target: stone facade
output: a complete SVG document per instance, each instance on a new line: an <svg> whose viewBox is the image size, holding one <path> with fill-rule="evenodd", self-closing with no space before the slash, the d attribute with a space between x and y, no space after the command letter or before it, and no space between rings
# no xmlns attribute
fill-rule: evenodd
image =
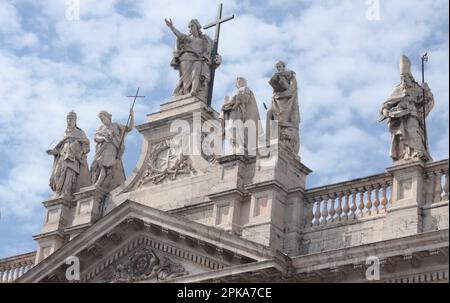
<svg viewBox="0 0 450 303"><path fill-rule="evenodd" d="M65 282L66 259L71 256L79 258L81 265L80 282L87 282L330 282L365 282L368 256L375 256L381 265L381 282L448 282L448 160L433 162L413 161L388 168L384 173L355 180L309 189L304 188L306 179L311 172L298 157L282 146L273 145L257 156L235 155L208 157L201 153L185 155L180 151L154 147L175 138L169 127L174 120L183 121L193 129L208 120L217 120L218 114L206 106L203 101L192 96L177 97L162 105L160 112L148 116L147 122L137 127L145 139L136 169L123 185L109 193L94 186L84 188L70 198L62 197L44 202L46 213L42 232L34 237L40 246L37 252L28 255L35 258L34 267L26 272L11 260L0 261L0 271L3 282ZM167 174L157 182L144 182L155 158L169 161L157 161L159 172ZM171 164L180 159L189 162L188 170L170 172ZM162 154L160 158L153 154L157 151Z"/></svg>

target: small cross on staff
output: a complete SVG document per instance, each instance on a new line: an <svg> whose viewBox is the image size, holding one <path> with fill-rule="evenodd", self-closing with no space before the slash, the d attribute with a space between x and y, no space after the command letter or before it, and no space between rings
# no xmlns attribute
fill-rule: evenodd
<svg viewBox="0 0 450 303"><path fill-rule="evenodd" d="M136 94L133 96L127 96L127 98L134 98L132 106L130 110L130 115L129 113L128 119L126 124L126 128L121 137L121 138L118 149L117 158L120 156L120 151L123 144L126 132L127 132L126 129L128 129L131 118L132 112L134 108L137 98L145 98L145 96L140 96L139 93L140 88L138 88Z"/></svg>
<svg viewBox="0 0 450 303"><path fill-rule="evenodd" d="M211 106L214 82L216 65L215 63L215 59L218 53L218 48L221 24L233 19L234 19L234 15L227 17L222 18L223 3L219 3L217 17L215 21L204 26L203 29L207 29L215 26L216 28L215 34L211 56L210 79L208 90L208 94L207 105Z"/></svg>

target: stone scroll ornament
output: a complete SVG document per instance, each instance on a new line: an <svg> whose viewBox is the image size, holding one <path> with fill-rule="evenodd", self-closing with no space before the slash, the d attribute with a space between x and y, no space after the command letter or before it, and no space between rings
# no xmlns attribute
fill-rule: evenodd
<svg viewBox="0 0 450 303"><path fill-rule="evenodd" d="M122 184L125 180L125 175L122 160L125 147L122 143L124 136L134 128L134 117L132 109L130 115L129 125L124 125L112 122L112 115L105 111L101 111L98 115L102 123L96 131L95 134L94 139L96 143L96 152L91 167L91 180L94 185L105 189L109 191Z"/></svg>
<svg viewBox="0 0 450 303"><path fill-rule="evenodd" d="M275 64L276 71L271 78L269 83L273 89L272 103L267 112L267 137L269 141L277 130L271 127L270 121L278 121L279 133L279 139L284 146L290 151L295 154L298 154L300 145L299 140L299 130L300 118L298 98L298 90L295 72L286 69L286 64L282 61L280 61Z"/></svg>
<svg viewBox="0 0 450 303"><path fill-rule="evenodd" d="M181 264L173 261L166 257L160 257L152 250L146 248L142 248L130 256L125 262L117 264L113 269L101 282L120 283L127 283L148 280L166 281L178 277L188 275L188 273Z"/></svg>
<svg viewBox="0 0 450 303"><path fill-rule="evenodd" d="M434 98L427 83L420 84L416 82L411 72L411 63L408 57L402 56L400 62L400 74L401 82L394 90L388 100L383 103L380 109L380 115L379 122L387 120L388 128L391 135L391 139L390 156L394 162L416 160L427 162L432 160L428 150L426 140L425 119L434 107Z"/></svg>
<svg viewBox="0 0 450 303"><path fill-rule="evenodd" d="M54 160L49 184L54 193L55 198L63 196L71 197L73 193L78 192L83 187L91 185L87 161L87 155L90 150L90 143L86 136L84 131L77 126L77 117L76 113L72 111L67 116L67 128L64 135L54 148L46 151L49 155L54 155Z"/></svg>
<svg viewBox="0 0 450 303"><path fill-rule="evenodd" d="M180 175L189 175L196 172L192 165L192 162L189 156L184 155L182 151L181 141L173 140L164 140L154 145L151 149L150 154L147 164L147 169L139 185L143 185L150 182L157 185L167 179L173 181Z"/></svg>

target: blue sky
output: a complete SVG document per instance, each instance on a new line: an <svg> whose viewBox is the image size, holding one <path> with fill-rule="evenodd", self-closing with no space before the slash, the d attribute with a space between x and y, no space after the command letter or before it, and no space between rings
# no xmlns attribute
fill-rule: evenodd
<svg viewBox="0 0 450 303"><path fill-rule="evenodd" d="M256 97L262 118L264 114L262 103L270 103L271 89L267 82L276 61L282 59L297 73L301 114L300 155L303 162L315 172L307 179L309 187L360 177L381 172L392 163L388 155L389 137L385 124L377 123L379 107L399 81L399 58L404 53L412 59L415 78L420 81L420 57L427 50L431 59L427 67L427 80L435 96L436 106L427 120L431 153L435 160L448 158L449 150L449 18L449 2L445 0L288 0L244 1L224 0L224 15L236 14L234 20L223 25L219 52L223 58L222 66L217 70L213 106L219 108L225 95L232 93L235 76L245 76ZM78 124L91 139L98 124L97 112L104 109L111 111L114 120L125 123L130 102L124 96L134 93L138 85L147 97L135 110L137 123L143 122L147 114L158 110L159 105L168 99L177 80L177 74L169 65L175 39L164 23L164 17L171 18L178 29L187 32L187 22L194 17L204 24L214 20L218 2L209 0L176 1L128 0L79 0L80 18L74 21L69 10L78 0L0 0L0 257L31 251L36 248L31 236L38 233L43 221L43 202L51 195L48 182L53 159L44 153L64 133L66 113L73 109L78 113ZM127 137L124 161L127 174L133 169L138 157L142 139L137 131Z"/></svg>

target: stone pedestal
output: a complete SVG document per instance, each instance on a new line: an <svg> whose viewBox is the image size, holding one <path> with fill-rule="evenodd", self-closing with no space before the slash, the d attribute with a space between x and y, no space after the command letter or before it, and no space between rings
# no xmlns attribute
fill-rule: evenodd
<svg viewBox="0 0 450 303"><path fill-rule="evenodd" d="M208 196L214 203L214 221L217 227L238 233L244 238L269 246L273 249L293 253L297 253L300 234L299 226L301 218L301 211L306 177L311 171L299 161L299 157L277 144L273 144L266 149L261 149L256 157L232 155L217 158L222 170L222 181L214 187L215 192Z"/></svg>
<svg viewBox="0 0 450 303"><path fill-rule="evenodd" d="M105 198L108 193L108 191L102 188L94 186L84 188L79 192L75 194L76 206L72 227L80 225L91 224L98 220L102 214L102 204Z"/></svg>
<svg viewBox="0 0 450 303"><path fill-rule="evenodd" d="M46 209L44 223L41 232L42 234L51 232L56 231L61 231L71 223L70 209L76 205L76 203L72 197L61 196L63 197L53 198L42 203Z"/></svg>
<svg viewBox="0 0 450 303"><path fill-rule="evenodd" d="M36 255L35 264L37 264L52 254L57 250L65 243L67 239L62 231L53 231L53 232L45 233L34 236L33 235L33 239L38 242L38 249Z"/></svg>
<svg viewBox="0 0 450 303"><path fill-rule="evenodd" d="M36 264L46 258L65 243L66 238L64 234L64 229L71 224L72 217L72 213L76 203L73 197L62 196L60 197L52 198L42 203L46 209L45 214L44 223L40 233L32 238L38 242L38 250L36 256Z"/></svg>
<svg viewBox="0 0 450 303"><path fill-rule="evenodd" d="M245 193L244 186L250 167L254 165L256 159L255 157L240 155L229 155L216 158L219 165L221 165L222 175L222 182L214 187L215 192L207 197L214 202L213 217L214 226L237 234L241 234L245 218L245 213L248 213L250 195Z"/></svg>
<svg viewBox="0 0 450 303"><path fill-rule="evenodd" d="M423 195L424 163L420 161L415 161L397 165L386 169L393 177L392 193L391 194L392 205L388 210L388 215L386 219L386 224L385 233L389 233L386 238L393 238L402 237L419 233L422 231L422 224L421 207L423 204Z"/></svg>

